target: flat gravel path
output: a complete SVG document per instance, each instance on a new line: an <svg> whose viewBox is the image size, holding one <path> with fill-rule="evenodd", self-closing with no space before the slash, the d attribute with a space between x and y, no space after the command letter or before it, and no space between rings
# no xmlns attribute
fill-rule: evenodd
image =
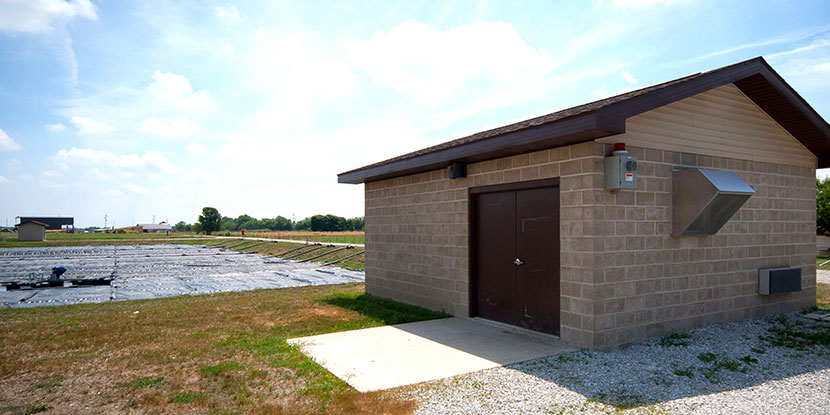
<svg viewBox="0 0 830 415"><path fill-rule="evenodd" d="M579 351L393 390L397 398L416 400L419 414L745 414L830 414L830 325L801 318L801 314L793 313L766 319L722 324L688 332L683 336L673 336L606 351ZM802 341L807 337L817 339L813 344Z"/></svg>

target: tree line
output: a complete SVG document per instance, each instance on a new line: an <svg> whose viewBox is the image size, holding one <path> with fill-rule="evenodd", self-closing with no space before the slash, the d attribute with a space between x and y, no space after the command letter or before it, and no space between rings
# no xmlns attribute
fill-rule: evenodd
<svg viewBox="0 0 830 415"><path fill-rule="evenodd" d="M830 234L830 178L826 178L822 180L816 180L817 184L816 205L817 203L817 234L822 235L826 235Z"/></svg>
<svg viewBox="0 0 830 415"><path fill-rule="evenodd" d="M259 230L282 231L296 230L301 231L307 230L314 231L360 231L364 229L364 217L347 218L331 215L314 215L295 222L287 218L280 216L273 218L258 219L245 214L241 215L236 218L221 216L216 208L204 207L196 223L189 224L184 221L180 221L173 226L177 231L186 232L209 233L219 231Z"/></svg>

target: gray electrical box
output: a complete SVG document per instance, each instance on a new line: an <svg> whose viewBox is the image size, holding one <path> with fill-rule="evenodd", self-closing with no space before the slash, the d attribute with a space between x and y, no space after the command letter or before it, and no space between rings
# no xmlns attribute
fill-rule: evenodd
<svg viewBox="0 0 830 415"><path fill-rule="evenodd" d="M625 151L614 151L615 154L604 159L604 186L606 190L629 189L637 189L637 158L629 155ZM619 153L625 153L627 154L617 154Z"/></svg>

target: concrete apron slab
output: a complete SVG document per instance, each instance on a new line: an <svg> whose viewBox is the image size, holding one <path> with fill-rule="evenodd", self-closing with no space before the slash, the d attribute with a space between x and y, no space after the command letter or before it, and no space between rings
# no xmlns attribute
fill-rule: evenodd
<svg viewBox="0 0 830 415"><path fill-rule="evenodd" d="M287 343L297 345L308 355L336 376L342 379L357 390L363 392L386 389L444 378L575 350L563 345L557 337L531 334L526 331L480 321L476 319L447 318L435 320L289 339Z"/></svg>

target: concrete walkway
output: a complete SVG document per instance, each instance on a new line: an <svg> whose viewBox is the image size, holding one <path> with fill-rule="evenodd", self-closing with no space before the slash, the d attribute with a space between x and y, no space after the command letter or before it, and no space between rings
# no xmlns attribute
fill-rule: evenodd
<svg viewBox="0 0 830 415"><path fill-rule="evenodd" d="M289 344L299 345L304 352L331 372L359 391L363 392L386 389L438 379L543 357L574 350L565 346L556 337L534 334L505 326L483 322L476 319L449 318L290 339Z"/></svg>
<svg viewBox="0 0 830 415"><path fill-rule="evenodd" d="M817 270L817 283L824 284L830 284L830 270Z"/></svg>

